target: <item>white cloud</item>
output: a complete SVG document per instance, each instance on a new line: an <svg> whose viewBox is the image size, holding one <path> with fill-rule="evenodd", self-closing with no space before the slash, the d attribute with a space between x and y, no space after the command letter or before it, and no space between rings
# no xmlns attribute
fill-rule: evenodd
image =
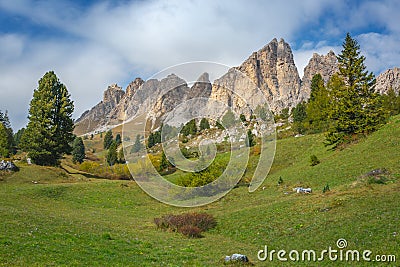
<svg viewBox="0 0 400 267"><path fill-rule="evenodd" d="M362 54L366 57L366 65L368 70L373 71L377 75L389 68L396 67L394 66L400 67L400 36L396 35L390 35L374 33L367 33L365 34L361 34L356 37L360 45Z"/></svg>

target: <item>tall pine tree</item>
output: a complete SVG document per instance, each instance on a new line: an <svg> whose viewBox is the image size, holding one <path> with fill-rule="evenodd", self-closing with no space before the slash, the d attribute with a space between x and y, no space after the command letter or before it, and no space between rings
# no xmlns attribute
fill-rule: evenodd
<svg viewBox="0 0 400 267"><path fill-rule="evenodd" d="M136 153L138 152L143 148L141 140L141 135L137 134L139 135L136 135L135 143L134 144L131 149L131 153ZM153 143L152 146L154 145Z"/></svg>
<svg viewBox="0 0 400 267"><path fill-rule="evenodd" d="M86 156L85 153L85 147L83 141L81 137L76 137L73 143L72 149L72 153L73 161L74 163L79 162L77 163L82 163Z"/></svg>
<svg viewBox="0 0 400 267"><path fill-rule="evenodd" d="M111 145L113 141L113 135L111 130L110 130L106 132L103 142L103 145L104 149L109 149L109 148Z"/></svg>
<svg viewBox="0 0 400 267"><path fill-rule="evenodd" d="M22 137L21 144L22 148L28 152L29 156L36 164L43 165L56 165L63 154L72 152L70 143L74 140L74 136L72 132L74 127L72 116L74 109L73 101L70 100L70 95L65 85L61 83L53 71L48 71L39 81L38 88L34 90L33 97L30 103L29 115L28 117L29 121L26 129Z"/></svg>
<svg viewBox="0 0 400 267"><path fill-rule="evenodd" d="M13 131L11 127L11 124L9 120L7 110L4 114L0 109L0 124L3 126L1 130L1 139L0 150L4 151L0 153L0 157L1 155L4 157L8 157L11 152L12 152L14 143L13 135Z"/></svg>
<svg viewBox="0 0 400 267"><path fill-rule="evenodd" d="M375 81L376 81L373 73L367 71L364 63L365 58L360 52L360 47L355 39L348 33L343 44L343 49L338 56L339 71L339 75L331 78L335 80L331 90L332 100L332 107L329 116L333 121L333 125L326 137L327 144L336 146L359 135L365 135L376 130L384 121L385 116L383 111L381 98L374 92Z"/></svg>
<svg viewBox="0 0 400 267"><path fill-rule="evenodd" d="M118 161L117 145L115 141L113 140L112 139L111 146L110 144L108 152L106 156L107 165L112 166L119 162Z"/></svg>
<svg viewBox="0 0 400 267"><path fill-rule="evenodd" d="M8 157L10 153L10 147L7 136L7 131L3 124L0 123L0 158L3 157Z"/></svg>
<svg viewBox="0 0 400 267"><path fill-rule="evenodd" d="M329 127L329 123L328 114L331 108L330 105L330 98L329 93L327 89L324 84L324 80L320 74L317 74L312 77L310 98L306 108L308 123L307 128L311 129L309 131L314 133L327 131Z"/></svg>

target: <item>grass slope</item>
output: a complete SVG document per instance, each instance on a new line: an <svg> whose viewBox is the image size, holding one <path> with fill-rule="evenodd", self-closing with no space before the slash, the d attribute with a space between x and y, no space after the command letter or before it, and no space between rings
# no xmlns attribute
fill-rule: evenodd
<svg viewBox="0 0 400 267"><path fill-rule="evenodd" d="M177 208L165 205L149 197L133 182L92 179L78 173L69 173L60 169L21 165L21 171L12 175L0 177L0 265L6 266L223 266L223 256L235 253L245 253L256 266L292 266L294 262L258 262L256 253L266 245L271 249L299 250L310 249L320 251L329 247L336 248L336 240L344 237L348 242L348 249L371 250L374 254L397 254L397 265L400 257L400 165L400 117L396 116L379 131L364 140L341 151L327 151L322 144L323 136L315 135L279 140L274 164L264 184L265 188L250 194L245 187L236 188L219 201L204 207L192 209ZM152 219L170 213L176 214L188 211L200 211L214 214L219 224L201 239L188 239L179 234L157 230ZM387 168L391 173L388 184L367 184L361 176L375 168ZM307 195L286 193L297 185L313 187L314 193ZM331 261L316 262L297 262L295 266L333 266ZM322 161L319 165L311 167L308 160L313 153ZM321 192L327 182L332 190L325 194ZM281 186L276 185L280 176L284 182ZM360 266L372 266L371 263L359 263ZM336 262L341 267L346 262ZM381 266L397 266L393 263Z"/></svg>

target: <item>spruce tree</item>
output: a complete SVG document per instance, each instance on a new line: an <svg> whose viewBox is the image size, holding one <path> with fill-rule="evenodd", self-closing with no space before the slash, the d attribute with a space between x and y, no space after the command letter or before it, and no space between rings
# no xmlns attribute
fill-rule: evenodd
<svg viewBox="0 0 400 267"><path fill-rule="evenodd" d="M15 132L13 139L14 137L14 143L17 149L18 148L20 147L20 142L25 130L25 128L22 128L18 130L16 134Z"/></svg>
<svg viewBox="0 0 400 267"><path fill-rule="evenodd" d="M9 157L10 151L10 147L7 136L7 131L3 124L0 123L0 157Z"/></svg>
<svg viewBox="0 0 400 267"><path fill-rule="evenodd" d="M74 136L72 132L74 127L72 116L74 108L73 101L70 100L70 95L65 85L61 83L53 71L48 71L39 81L38 88L34 90L33 97L30 103L29 115L28 117L29 121L26 129L22 137L21 146L27 152L34 163L41 165L56 165L63 154L72 152L70 143L74 140Z"/></svg>
<svg viewBox="0 0 400 267"><path fill-rule="evenodd" d="M310 98L306 108L307 117L308 123L307 127L314 133L327 131L329 127L329 123L328 114L331 108L330 103L331 102L329 93L320 74L317 74L312 77Z"/></svg>
<svg viewBox="0 0 400 267"><path fill-rule="evenodd" d="M207 129L210 129L210 126L208 120L206 118L202 118L200 122L200 131Z"/></svg>
<svg viewBox="0 0 400 267"><path fill-rule="evenodd" d="M116 136L115 140L118 147L122 142L121 135L118 133Z"/></svg>
<svg viewBox="0 0 400 267"><path fill-rule="evenodd" d="M293 108L292 112L293 122L293 126L294 130L300 134L303 134L305 131L305 122L307 118L307 116L306 107L307 107L306 103L302 102L298 104L297 104L295 108Z"/></svg>
<svg viewBox="0 0 400 267"><path fill-rule="evenodd" d="M367 71L364 63L365 58L360 52L360 47L355 39L354 40L348 33L343 44L343 49L338 56L339 72L338 77L332 77L332 79L336 79L333 86L333 90L330 91L332 103L332 107L329 116L333 121L333 125L326 137L327 144L336 146L359 135L365 135L376 130L384 121L384 115L381 98L374 92L375 78L373 73Z"/></svg>
<svg viewBox="0 0 400 267"><path fill-rule="evenodd" d="M310 101L316 100L315 99L318 93L324 86L324 81L321 75L322 74L317 73L312 77L310 89L311 89L310 96L309 102Z"/></svg>
<svg viewBox="0 0 400 267"><path fill-rule="evenodd" d="M122 164L126 163L125 157L124 154L124 150L122 146L118 153L118 162Z"/></svg>
<svg viewBox="0 0 400 267"><path fill-rule="evenodd" d="M108 165L111 166L115 165L118 161L117 146L116 142L113 139L109 147L108 154L107 152L106 160Z"/></svg>
<svg viewBox="0 0 400 267"><path fill-rule="evenodd" d="M74 163L79 162L77 163L82 163L85 158L85 147L83 141L81 137L76 137L73 143L72 150L72 158Z"/></svg>
<svg viewBox="0 0 400 267"><path fill-rule="evenodd" d="M170 164L163 150L161 157L161 160L159 168L160 173L161 172L168 168L170 165Z"/></svg>
<svg viewBox="0 0 400 267"><path fill-rule="evenodd" d="M192 136L196 134L197 132L197 128L195 119L191 119L182 129L181 132L184 136L192 135Z"/></svg>
<svg viewBox="0 0 400 267"><path fill-rule="evenodd" d="M104 149L109 149L113 141L113 135L111 130L110 130L108 131L107 131L104 137L103 144Z"/></svg>
<svg viewBox="0 0 400 267"><path fill-rule="evenodd" d="M142 148L141 137L138 133L138 135L136 135L136 137L134 145L132 146L131 153L136 153L140 151Z"/></svg>
<svg viewBox="0 0 400 267"><path fill-rule="evenodd" d="M387 93L381 96L382 98L384 110L387 111L387 115L389 116L393 116L399 114L400 114L400 94L398 95L396 95L395 91L391 87Z"/></svg>
<svg viewBox="0 0 400 267"><path fill-rule="evenodd" d="M4 128L2 131L2 149L4 149L4 151L7 151L7 157L9 156L9 152L10 154L13 150L14 142L13 135L13 131L11 127L11 123L10 123L7 111L4 114L0 109L0 123Z"/></svg>

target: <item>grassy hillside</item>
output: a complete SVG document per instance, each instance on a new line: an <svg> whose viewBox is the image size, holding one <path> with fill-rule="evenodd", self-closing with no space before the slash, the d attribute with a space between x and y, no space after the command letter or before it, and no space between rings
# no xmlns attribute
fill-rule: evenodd
<svg viewBox="0 0 400 267"><path fill-rule="evenodd" d="M374 254L396 254L397 262L381 266L397 266L400 260L400 116L396 116L379 131L356 144L339 151L328 151L322 144L323 136L315 135L279 140L274 164L264 184L265 188L249 194L246 187L236 188L221 200L203 207L192 209L177 208L162 204L148 196L133 182L96 179L83 173L20 164L21 172L0 177L0 219L0 265L8 266L216 266L223 265L223 256L242 252L257 266L333 266L332 261L314 262L280 262L276 259L272 262L259 262L256 253L266 245L271 249L299 250L312 249L320 251L329 247L336 248L336 239L345 238L348 243L348 249L371 250ZM206 233L203 239L188 239L177 233L164 232L156 229L152 219L170 213L177 214L189 211L201 211L214 215L218 223L216 228ZM386 168L389 173L385 174L386 182L382 184L363 175L376 168ZM315 191L311 194L294 194L291 189L296 186L308 186ZM309 161L314 153L322 162L311 168ZM322 188L328 183L332 191L322 194ZM355 263L350 265L371 266L378 263ZM282 185L277 185L280 176L284 181ZM343 266L346 262L337 262L337 266Z"/></svg>

